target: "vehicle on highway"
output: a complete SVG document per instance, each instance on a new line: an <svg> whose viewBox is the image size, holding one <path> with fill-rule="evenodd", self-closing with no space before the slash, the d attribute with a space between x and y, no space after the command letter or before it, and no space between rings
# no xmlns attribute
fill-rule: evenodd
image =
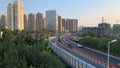
<svg viewBox="0 0 120 68"><path fill-rule="evenodd" d="M83 47L83 45L77 44L78 47L81 48Z"/></svg>
<svg viewBox="0 0 120 68"><path fill-rule="evenodd" d="M65 39L62 40L68 44L70 42Z"/></svg>

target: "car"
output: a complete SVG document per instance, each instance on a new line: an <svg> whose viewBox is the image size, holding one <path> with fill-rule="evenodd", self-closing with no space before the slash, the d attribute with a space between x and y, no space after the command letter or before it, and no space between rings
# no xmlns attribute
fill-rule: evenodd
<svg viewBox="0 0 120 68"><path fill-rule="evenodd" d="M63 39L64 42L69 43L66 39Z"/></svg>
<svg viewBox="0 0 120 68"><path fill-rule="evenodd" d="M83 47L83 45L77 44L78 47L81 48Z"/></svg>

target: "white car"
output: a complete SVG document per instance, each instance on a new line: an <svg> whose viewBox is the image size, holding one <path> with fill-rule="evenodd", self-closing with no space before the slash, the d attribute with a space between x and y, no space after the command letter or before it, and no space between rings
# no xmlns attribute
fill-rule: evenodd
<svg viewBox="0 0 120 68"><path fill-rule="evenodd" d="M84 45L77 44L78 47L82 48L83 46Z"/></svg>

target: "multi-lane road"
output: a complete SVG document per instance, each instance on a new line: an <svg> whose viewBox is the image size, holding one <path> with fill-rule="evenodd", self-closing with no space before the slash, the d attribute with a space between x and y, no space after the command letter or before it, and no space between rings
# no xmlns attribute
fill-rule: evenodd
<svg viewBox="0 0 120 68"><path fill-rule="evenodd" d="M75 42L66 37L66 35L61 35L63 36L60 36L61 41L63 41L63 42L72 44L72 48L70 48L64 44L59 44L60 42L59 40L56 44L56 39L53 39L52 42L54 43L59 47L63 49L73 55L86 62L98 68L107 68L107 56L108 58L107 54L93 49L83 46L84 47L78 47L77 44L79 44ZM120 63L120 58L115 56L111 56L110 54L110 65L114 67L110 67L113 68L120 68L120 66L117 65ZM76 35L71 35L74 36Z"/></svg>
<svg viewBox="0 0 120 68"><path fill-rule="evenodd" d="M87 58L74 51L66 46L62 44L59 44L59 42L56 44L56 39L55 39L51 41L57 45L57 46L63 49L73 55L86 62L87 63L88 63L98 68L107 68L105 66L95 62L94 61Z"/></svg>
<svg viewBox="0 0 120 68"><path fill-rule="evenodd" d="M69 39L64 36L64 37L61 38L64 39L67 41L71 42L73 47L78 48L80 50L81 50L95 56L104 60L107 62L107 56L108 58L107 54L103 53L99 51L94 50L87 47L84 47L80 48L78 47L76 42L73 42L73 41ZM117 65L117 67L120 62L120 58L119 57L111 56L110 57L110 63L113 64Z"/></svg>

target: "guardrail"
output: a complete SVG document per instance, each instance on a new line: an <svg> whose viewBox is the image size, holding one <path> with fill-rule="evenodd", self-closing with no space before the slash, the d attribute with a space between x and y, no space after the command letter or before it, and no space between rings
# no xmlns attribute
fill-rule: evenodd
<svg viewBox="0 0 120 68"><path fill-rule="evenodd" d="M106 61L103 59L92 55L88 53L84 52L80 50L75 49L73 49L77 51L82 55L90 59L94 60L94 61L99 63L107 67L107 61ZM119 68L118 65L111 63L110 64L110 68ZM67 35L66 38L67 38L74 42L74 38L73 40L72 37Z"/></svg>
<svg viewBox="0 0 120 68"><path fill-rule="evenodd" d="M96 68L96 67L84 61L73 55L61 48L57 46L55 46L57 45L50 40L56 38L54 37L53 37L49 39L49 41L51 44L51 49L60 57L68 62L71 66L71 67L76 68ZM60 44L59 41L58 44Z"/></svg>

